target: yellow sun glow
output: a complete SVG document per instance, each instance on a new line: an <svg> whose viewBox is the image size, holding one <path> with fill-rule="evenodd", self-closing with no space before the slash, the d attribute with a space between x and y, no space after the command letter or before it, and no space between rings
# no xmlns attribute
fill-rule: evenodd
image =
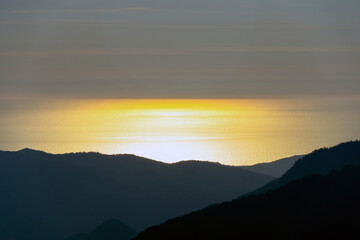
<svg viewBox="0 0 360 240"><path fill-rule="evenodd" d="M314 111L305 111L306 107L295 103L290 106L288 102L277 100L75 100L71 101L51 103L41 108L18 112L0 118L1 125L0 129L6 142L0 142L0 148L11 150L28 147L56 153L87 151L97 151L108 154L123 153L130 153L168 162L191 159L217 161L227 164L241 165L273 160L291 155L309 152L317 146L323 146L324 142L330 144L334 144L341 140L329 130L337 126L339 133L345 136L349 135L345 128L350 117L341 117L330 112L325 114ZM294 111L294 104L298 110Z"/></svg>

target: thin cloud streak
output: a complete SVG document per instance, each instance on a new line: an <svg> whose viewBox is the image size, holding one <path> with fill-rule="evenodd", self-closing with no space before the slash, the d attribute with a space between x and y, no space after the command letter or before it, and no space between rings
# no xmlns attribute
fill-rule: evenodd
<svg viewBox="0 0 360 240"><path fill-rule="evenodd" d="M254 48L197 48L175 49L146 49L142 48L124 49L83 49L49 50L27 51L8 51L0 52L0 57L46 57L55 56L96 55L144 55L197 55L208 54L231 53L253 52L256 53L279 52L310 52L319 53L323 52L328 53L335 52L360 52L360 47L317 48L293 47L256 47Z"/></svg>
<svg viewBox="0 0 360 240"><path fill-rule="evenodd" d="M268 23L246 24L246 23L234 25L225 25L221 24L217 25L191 24L162 24L140 23L124 23L117 21L101 20L89 20L67 19L57 19L55 20L49 19L45 20L30 20L26 21L20 20L16 20L0 21L0 25L35 25L33 26L42 25L54 25L87 26L117 27L126 28L145 28L174 29L196 29L205 30L210 29L247 30L254 30L252 29L265 30L273 29L276 30L324 30L352 30L357 31L360 29L358 25L354 24L328 25L300 25L288 23L284 24L276 23L278 22ZM97 12L116 11L116 9L112 10L100 9L93 9L92 12ZM138 11L155 10L150 8L141 10L139 7ZM69 13L74 10L68 10ZM58 10L54 10L54 12L58 12Z"/></svg>
<svg viewBox="0 0 360 240"><path fill-rule="evenodd" d="M20 10L11 10L5 11L3 12L14 13L20 13L18 14L25 13L25 14L32 13L63 13L90 12L96 13L99 12L114 12L133 11L143 11L152 10L152 8L140 7L135 7L133 8L124 8L104 9L82 9L84 10L76 9L40 9Z"/></svg>

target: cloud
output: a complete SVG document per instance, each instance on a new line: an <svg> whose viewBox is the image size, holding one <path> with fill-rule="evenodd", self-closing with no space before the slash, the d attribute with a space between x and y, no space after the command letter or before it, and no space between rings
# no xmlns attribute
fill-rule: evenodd
<svg viewBox="0 0 360 240"><path fill-rule="evenodd" d="M129 48L120 48L98 49L60 49L25 51L6 51L0 52L0 57L40 57L63 56L85 56L90 55L99 56L114 55L112 56L121 55L195 55L233 53L261 53L284 52L291 52L295 53L297 52L318 53L325 52L323 53L336 52L360 52L360 47L348 47L326 48L317 48L313 47L309 48L303 47L260 47L238 48L223 48L193 48L173 49Z"/></svg>
<svg viewBox="0 0 360 240"><path fill-rule="evenodd" d="M0 56L3 57L40 57L59 56L64 56L85 55L106 55L110 53L108 51L100 50L38 50L36 51L10 51L0 52Z"/></svg>
<svg viewBox="0 0 360 240"><path fill-rule="evenodd" d="M85 10L83 11L90 12L115 12L132 11L146 11L153 10L153 8L141 7L134 7L132 8L123 8L107 9L91 9Z"/></svg>
<svg viewBox="0 0 360 240"><path fill-rule="evenodd" d="M111 0L97 1L81 1L5 0L0 3L0 93L22 94L100 97L195 97L213 98L273 96L312 94L352 94L359 91L358 71L360 51L360 31L357 11L359 4L353 0L337 3L333 6L324 5L328 0L305 3L298 1L278 1L260 0L262 4L251 1L211 1L207 4L196 3L192 0L180 1L115 1Z"/></svg>
<svg viewBox="0 0 360 240"><path fill-rule="evenodd" d="M71 13L82 12L95 13L100 12L98 13L105 12L115 12L134 11L145 11L150 10L153 8L141 7L135 7L131 8L124 8L104 9L56 9L38 9L10 10L4 12L21 14L23 13L27 14L34 13Z"/></svg>
<svg viewBox="0 0 360 240"><path fill-rule="evenodd" d="M29 10L9 10L5 12L14 13L64 13L73 12L73 10L71 9L51 9L53 10L47 9L33 9Z"/></svg>

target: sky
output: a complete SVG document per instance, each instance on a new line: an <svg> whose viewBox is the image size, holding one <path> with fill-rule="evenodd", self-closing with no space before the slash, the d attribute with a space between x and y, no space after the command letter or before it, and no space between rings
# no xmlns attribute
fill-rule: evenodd
<svg viewBox="0 0 360 240"><path fill-rule="evenodd" d="M55 153L74 151L99 151L105 153L132 153L168 162L190 159L217 161L237 165L269 161L296 154L305 154L316 148L359 138L360 102L360 2L356 0L181 0L100 0L1 0L0 8L0 149L13 150L30 147ZM131 99L138 103L128 105ZM164 99L158 103L153 99Z"/></svg>
<svg viewBox="0 0 360 240"><path fill-rule="evenodd" d="M2 0L0 4L0 75L1 93L2 97L25 96L69 98L276 98L311 96L357 95L360 90L359 72L360 56L360 2L353 0L259 0L255 1L215 0L191 0L178 1L160 0L148 1L144 0L118 1L109 0L95 1L82 0L48 1L34 0L30 1Z"/></svg>

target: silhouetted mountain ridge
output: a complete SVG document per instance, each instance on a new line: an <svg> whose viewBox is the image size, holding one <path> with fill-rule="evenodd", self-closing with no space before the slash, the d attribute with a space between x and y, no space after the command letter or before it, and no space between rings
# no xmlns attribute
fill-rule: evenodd
<svg viewBox="0 0 360 240"><path fill-rule="evenodd" d="M289 169L284 175L279 178L274 180L250 194L256 194L263 193L269 190L278 188L293 180L303 178L315 174L320 174L327 175L330 171L342 168L348 165L360 166L360 141L350 141L352 142L342 143L336 146L329 148L322 148L314 151L295 162L294 166Z"/></svg>
<svg viewBox="0 0 360 240"><path fill-rule="evenodd" d="M137 234L135 231L125 224L119 220L115 219L111 219L106 221L100 225L93 231L89 233L85 234L78 234L68 238L67 240L129 240L135 237Z"/></svg>
<svg viewBox="0 0 360 240"><path fill-rule="evenodd" d="M313 175L299 180L295 180L276 190L272 190L264 194L250 196L227 202L180 217L168 221L158 226L152 227L141 233L135 240L155 239L159 240L166 239L195 239L259 239L263 238L278 239L300 239L312 239L316 238L327 239L339 239L352 237L357 234L360 221L360 191L358 187L360 182L360 168L351 166L339 171L333 172L329 176Z"/></svg>
<svg viewBox="0 0 360 240"><path fill-rule="evenodd" d="M267 238L274 239L312 239L316 238L325 239L340 239L353 237L357 234L360 221L360 190L359 186L360 182L360 141L355 141L341 144L331 148L317 150L300 160L283 176L282 185L278 185L256 195L250 195L216 205L167 221L161 225L152 227L139 234L136 240L157 239L155 240L170 239L255 239Z"/></svg>
<svg viewBox="0 0 360 240"><path fill-rule="evenodd" d="M212 203L221 202L238 196L255 189L270 181L274 178L245 170L239 167L234 167L208 162L191 161L169 164L132 155L105 155L98 153L81 153L53 154L27 149L16 152L0 152L0 227L0 238L36 240L55 240L62 239L80 232L89 232L105 219L117 218L122 220L137 230L141 230L149 226L160 223L172 217L179 216L194 210L205 207Z"/></svg>
<svg viewBox="0 0 360 240"><path fill-rule="evenodd" d="M277 178L281 177L283 174L293 166L295 162L305 156L306 155L296 155L294 156L285 158L275 161L267 163L261 163L249 166L240 166L243 168L250 171L259 173L276 177Z"/></svg>

